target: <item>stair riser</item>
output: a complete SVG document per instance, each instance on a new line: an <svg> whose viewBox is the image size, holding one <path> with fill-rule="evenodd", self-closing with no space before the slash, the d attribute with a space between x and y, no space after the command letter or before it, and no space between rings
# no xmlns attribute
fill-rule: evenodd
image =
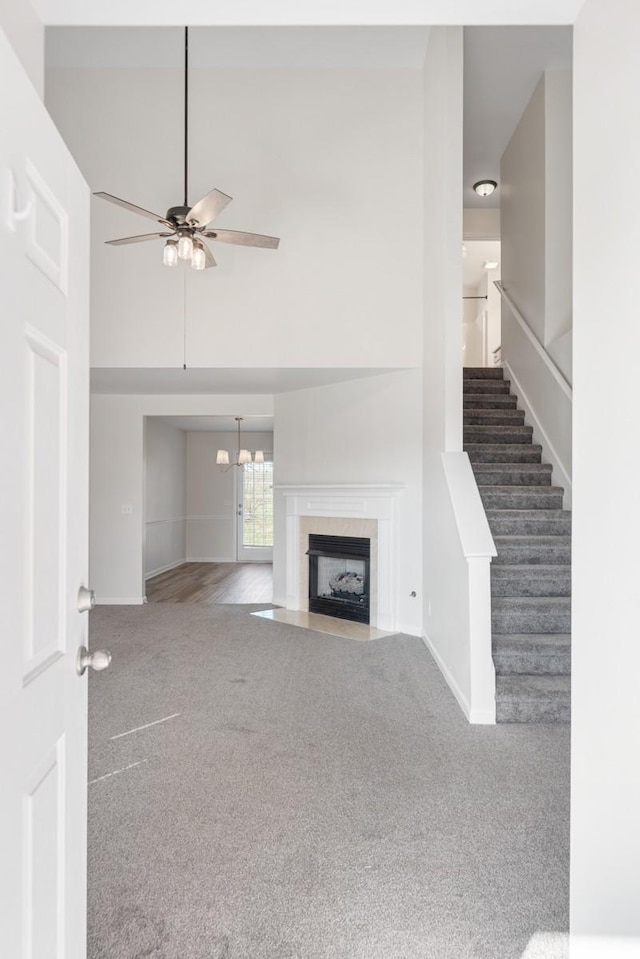
<svg viewBox="0 0 640 959"><path fill-rule="evenodd" d="M471 394L463 396L463 409L466 411L487 409L491 410L504 409L517 409L517 397L510 395L511 394L502 394L484 395Z"/></svg>
<svg viewBox="0 0 640 959"><path fill-rule="evenodd" d="M524 634L529 633L544 634L571 633L571 619L569 605L562 606L558 603L558 607L552 606L540 608L534 611L528 608L508 607L492 610L492 630L495 635L518 633Z"/></svg>
<svg viewBox="0 0 640 959"><path fill-rule="evenodd" d="M539 565L569 565L571 561L571 547L559 544L558 546L517 546L513 547L503 546L497 546L498 554L492 562L496 565L514 565L518 564Z"/></svg>
<svg viewBox="0 0 640 959"><path fill-rule="evenodd" d="M508 409L506 410L484 410L480 411L470 410L463 410L463 425L466 426L478 425L483 426L519 426L524 425L524 412L517 409Z"/></svg>
<svg viewBox="0 0 640 959"><path fill-rule="evenodd" d="M559 651L549 652L540 650L536 647L528 648L523 645L523 649L516 652L509 650L502 651L498 648L493 649L493 660L497 675L571 675L571 658L570 649Z"/></svg>
<svg viewBox="0 0 640 959"><path fill-rule="evenodd" d="M571 535L571 520L560 519L560 514L557 519L542 519L538 520L527 517L521 519L510 516L496 516L488 516L489 527L494 536L522 535ZM563 513L559 509L558 514Z"/></svg>
<svg viewBox="0 0 640 959"><path fill-rule="evenodd" d="M541 460L541 447L536 445L515 446L511 447L507 445L499 446L489 444L481 445L471 444L466 448L471 464L488 464L509 463L513 464L532 463L539 464Z"/></svg>
<svg viewBox="0 0 640 959"><path fill-rule="evenodd" d="M551 575L547 572L537 575L529 571L525 573L515 566L512 575L500 576L496 575L496 569L502 569L502 567L493 567L491 575L491 595L495 597L569 597L571 593L571 578L569 570L563 570Z"/></svg>
<svg viewBox="0 0 640 959"><path fill-rule="evenodd" d="M468 379L489 379L502 380L504 377L504 368L484 367L479 368L465 367L463 369L463 380Z"/></svg>
<svg viewBox="0 0 640 959"><path fill-rule="evenodd" d="M499 510L512 510L522 509L526 510L541 509L562 509L562 494L554 491L554 487L549 487L549 492L544 488L539 487L522 493L501 492L497 493L490 488L479 488L482 501L486 509Z"/></svg>
<svg viewBox="0 0 640 959"><path fill-rule="evenodd" d="M494 394L508 395L510 392L510 381L488 380L465 380L463 383L463 396L469 394L485 394L489 395Z"/></svg>
<svg viewBox="0 0 640 959"><path fill-rule="evenodd" d="M485 444L498 445L496 444L521 445L530 444L532 440L533 428L529 426L510 427L504 426L496 426L470 425L463 428L463 442L465 447L468 445Z"/></svg>
<svg viewBox="0 0 640 959"><path fill-rule="evenodd" d="M516 701L503 699L497 693L496 700L496 720L500 723L569 723L571 718L571 709L570 696L562 698Z"/></svg>
<svg viewBox="0 0 640 959"><path fill-rule="evenodd" d="M543 464L544 468L537 470L518 470L513 467L509 468L510 464L505 464L505 469L488 469L486 463L483 467L475 466L474 472L478 486L505 486L509 485L520 486L551 486L552 475L550 470Z"/></svg>

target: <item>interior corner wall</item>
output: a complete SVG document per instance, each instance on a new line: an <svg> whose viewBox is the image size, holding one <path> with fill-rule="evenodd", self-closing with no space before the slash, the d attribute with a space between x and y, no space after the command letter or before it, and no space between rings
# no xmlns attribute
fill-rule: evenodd
<svg viewBox="0 0 640 959"><path fill-rule="evenodd" d="M228 449L233 462L237 452L236 433L205 431L191 431L187 434L187 559L192 562L235 562L237 558L236 511L238 496L238 475L242 471L234 468L223 472L216 463L217 449ZM273 433L243 431L242 438L245 447L251 450L262 449L267 460L273 451Z"/></svg>
<svg viewBox="0 0 640 959"><path fill-rule="evenodd" d="M0 28L4 31L41 99L44 98L45 27L29 0L0 0ZM3 95L8 95L10 91L3 91Z"/></svg>
<svg viewBox="0 0 640 959"><path fill-rule="evenodd" d="M90 579L98 603L115 604L141 604L144 600L144 510L145 490L143 444L145 416L198 415L273 415L273 397L265 395L125 395L92 394L91 401L90 469Z"/></svg>
<svg viewBox="0 0 640 959"><path fill-rule="evenodd" d="M640 351L640 326L636 317L639 235L636 201L640 165L640 129L637 119L640 84L640 6L627 0L585 0L574 30L574 306L574 438L571 821L571 925L573 934L618 938L617 942L595 940L583 955L609 957L640 954L640 911L638 904L640 777L640 713L638 691L640 651L636 630L640 615L638 532L640 528L640 450L631 424L637 401L636 359ZM616 387L610 390L599 388L596 371Z"/></svg>
<svg viewBox="0 0 640 959"><path fill-rule="evenodd" d="M397 600L399 630L414 635L421 634L421 496L422 473L421 452L422 412L422 376L420 370L406 370L275 396L274 471L275 498L274 503L275 542L274 549L274 602L284 602L286 595L285 551L286 529L284 498L277 491L277 485L320 484L399 484L405 487L398 503L399 515L398 595Z"/></svg>
<svg viewBox="0 0 640 959"><path fill-rule="evenodd" d="M177 566L186 560L186 433L165 421L148 416L145 421L144 444L145 499L145 525L144 566L146 578Z"/></svg>
<svg viewBox="0 0 640 959"><path fill-rule="evenodd" d="M546 347L571 329L572 321L572 76L569 70L551 70L543 74L514 132L501 160L501 198L502 283L540 343Z"/></svg>

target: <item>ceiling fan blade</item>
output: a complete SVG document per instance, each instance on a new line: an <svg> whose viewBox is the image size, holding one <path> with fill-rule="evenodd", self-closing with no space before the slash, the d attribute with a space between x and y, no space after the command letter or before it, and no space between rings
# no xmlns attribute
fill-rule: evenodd
<svg viewBox="0 0 640 959"><path fill-rule="evenodd" d="M277 249L279 245L280 240L276 237L236 231L224 230L210 230L202 234L208 238L232 244L271 249Z"/></svg>
<svg viewBox="0 0 640 959"><path fill-rule="evenodd" d="M163 238L171 236L175 234L163 232L164 233L155 233L122 238L104 242L109 245L122 245L142 242L159 238Z"/></svg>
<svg viewBox="0 0 640 959"><path fill-rule="evenodd" d="M134 213L144 216L172 229L172 224L164 217L147 210L122 199L105 192L97 192L93 195L102 198L116 205L118 205Z"/></svg>
<svg viewBox="0 0 640 959"><path fill-rule="evenodd" d="M205 254L205 269L217 266L217 263L211 251L208 246L204 242L200 241Z"/></svg>
<svg viewBox="0 0 640 959"><path fill-rule="evenodd" d="M214 220L231 201L232 198L218 190L214 189L196 203L190 210L186 218L189 223L196 222L202 228Z"/></svg>

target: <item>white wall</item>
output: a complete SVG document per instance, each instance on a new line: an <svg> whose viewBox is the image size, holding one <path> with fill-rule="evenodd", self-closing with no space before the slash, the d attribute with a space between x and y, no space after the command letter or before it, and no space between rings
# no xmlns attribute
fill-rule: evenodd
<svg viewBox="0 0 640 959"><path fill-rule="evenodd" d="M236 544L236 515L238 468L223 471L216 464L217 449L229 449L231 460L235 459L237 442L235 434L227 432L187 432L187 556L190 561L233 562L237 559ZM245 448L252 450L260 449L267 454L273 451L273 434L262 432L242 432L242 438Z"/></svg>
<svg viewBox="0 0 640 959"><path fill-rule="evenodd" d="M401 630L418 636L421 631L421 476L422 384L420 370L409 370L308 390L280 394L275 397L274 484L368 484L377 483L402 484L405 488L399 503L399 558L398 579L401 594L397 597L398 618ZM275 491L274 602L282 602L286 594L285 555L285 517L283 497ZM414 590L418 597L409 596Z"/></svg>
<svg viewBox="0 0 640 959"><path fill-rule="evenodd" d="M90 526L90 579L99 603L142 603L144 594L143 544L144 540L144 495L143 424L145 416L198 415L273 415L273 400L271 396L211 395L109 395L93 394L91 404ZM122 512L122 506L131 507L131 512Z"/></svg>
<svg viewBox="0 0 640 959"><path fill-rule="evenodd" d="M40 97L44 98L44 26L29 0L0 0L0 28L4 31Z"/></svg>
<svg viewBox="0 0 640 959"><path fill-rule="evenodd" d="M465 208L463 212L463 239L468 240L499 240L501 235L500 214L500 208Z"/></svg>
<svg viewBox="0 0 640 959"><path fill-rule="evenodd" d="M145 503L145 578L174 567L186 560L186 433L166 422L149 416L145 421L144 442Z"/></svg>
<svg viewBox="0 0 640 959"><path fill-rule="evenodd" d="M272 367L293 366L402 367L419 365L422 306L421 70L379 69L213 70L193 69L190 87L190 139L191 203L215 186L235 198L219 219L220 226L281 236L278 252L217 244L218 269L203 272L162 268L160 243L106 248L104 240L153 230L152 224L95 198L92 207L92 365L146 367L183 365L183 307L186 295L188 366ZM92 189L110 192L161 213L182 198L182 74L171 70L53 68L47 71L47 105ZM192 31L190 45L197 50L198 28ZM150 308L149 289L156 293Z"/></svg>
<svg viewBox="0 0 640 959"><path fill-rule="evenodd" d="M640 450L633 426L637 384L636 359L640 350L640 330L636 309L640 222L637 206L640 134L636 104L640 87L640 7L625 0L586 0L575 27L574 80L575 217L574 222L574 380L576 400L574 418L572 757L571 919L573 932L636 938L620 941L620 955L640 955L639 863L640 859L640 710L639 706L640 646L636 637L640 611L638 532L640 528ZM588 955L614 957L619 953L606 944ZM615 389L603 389L596 376L603 376Z"/></svg>

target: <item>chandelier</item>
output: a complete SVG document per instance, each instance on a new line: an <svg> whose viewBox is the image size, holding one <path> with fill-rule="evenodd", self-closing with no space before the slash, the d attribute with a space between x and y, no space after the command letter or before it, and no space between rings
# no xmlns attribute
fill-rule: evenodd
<svg viewBox="0 0 640 959"><path fill-rule="evenodd" d="M259 464L264 463L264 452L261 450L256 450L253 456L249 450L242 448L241 439L241 423L244 417L236 416L235 419L237 423L237 446L238 454L237 461L232 463L230 461L229 451L224 449L217 450L216 464L225 472L235 466L243 466L252 462Z"/></svg>

